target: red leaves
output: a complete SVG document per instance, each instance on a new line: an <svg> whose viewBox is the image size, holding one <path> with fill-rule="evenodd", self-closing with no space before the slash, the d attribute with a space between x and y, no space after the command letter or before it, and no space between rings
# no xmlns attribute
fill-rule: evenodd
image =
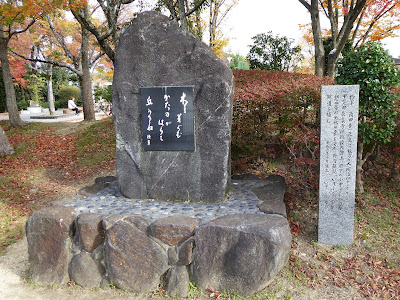
<svg viewBox="0 0 400 300"><path fill-rule="evenodd" d="M22 133L13 136L8 139L14 148L23 152L23 155L18 155L18 158L14 156L9 156L4 158L0 171L13 168L21 171L39 167L64 168L73 164L76 157L75 136L68 136L60 137L53 135L41 132L27 137Z"/></svg>
<svg viewBox="0 0 400 300"><path fill-rule="evenodd" d="M298 222L290 221L290 230L292 235L297 236L298 236L298 235L301 231L300 224Z"/></svg>
<svg viewBox="0 0 400 300"><path fill-rule="evenodd" d="M221 292L214 289L210 287L209 289L208 287L209 297L215 299L220 299L222 293Z"/></svg>
<svg viewBox="0 0 400 300"><path fill-rule="evenodd" d="M2 198L7 203L18 203L22 207L27 205L27 202L40 201L44 201L50 197L47 195L55 195L61 186L76 185L76 180L81 180L93 174L93 170L87 166L80 164L79 160L84 154L89 156L93 153L100 153L99 157L96 162L96 166L97 170L110 168L114 162L112 152L107 148L101 148L100 144L89 145L83 153L78 154L77 147L77 140L82 138L75 134L60 136L54 134L57 125L32 124L25 127L20 130L12 131L8 134L10 143L14 147L16 154L9 156L2 156L0 159L0 178L7 178L6 182L2 182L1 191ZM99 125L93 132L93 140L102 140L105 144L110 145L114 144L110 140L115 140L115 135L110 134L104 135L104 133L113 132L113 126L107 122L107 124L98 123ZM6 132L11 129L5 127ZM104 159L101 158L104 153Z"/></svg>
<svg viewBox="0 0 400 300"><path fill-rule="evenodd" d="M232 153L235 170L242 172L245 165L241 160L245 157L249 161L260 156L268 144L274 143L287 150L291 157L299 177L306 180L306 186L313 188L317 188L317 181L319 149L319 123L320 89L321 85L334 84L331 78L322 78L312 75L278 71L242 70L235 70L235 99L233 113L232 136Z"/></svg>
<svg viewBox="0 0 400 300"><path fill-rule="evenodd" d="M10 65L12 76L18 84L22 85L20 86L26 87L26 84L24 76L26 74L27 70L24 62L14 59L10 59Z"/></svg>
<svg viewBox="0 0 400 300"><path fill-rule="evenodd" d="M292 255L290 258L290 266L295 273L301 273L306 276L306 280L312 285L327 285L332 284L340 288L352 288L356 290L362 295L367 298L386 299L398 299L400 296L400 291L398 288L400 284L400 271L395 269L389 265L387 261L381 261L370 255L363 255L359 254L353 257L348 258L342 262L336 259L332 256L323 252L321 253L317 252L314 257L321 262L320 267L317 271L311 268L305 263L298 258Z"/></svg>

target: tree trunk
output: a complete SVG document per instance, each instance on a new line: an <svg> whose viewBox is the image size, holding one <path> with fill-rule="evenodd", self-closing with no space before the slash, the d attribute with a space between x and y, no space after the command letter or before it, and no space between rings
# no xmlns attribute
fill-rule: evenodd
<svg viewBox="0 0 400 300"><path fill-rule="evenodd" d="M315 75L322 77L324 76L325 51L324 49L321 31L321 28L319 14L318 0L311 0L311 8L310 12L311 14L312 28L315 48Z"/></svg>
<svg viewBox="0 0 400 300"><path fill-rule="evenodd" d="M93 99L92 90L92 81L90 72L89 53L89 40L90 32L86 29L82 27L82 37L81 52L82 74L80 78L81 89L83 108L84 116L84 120L89 121L95 121L95 116ZM86 6L85 9L85 14L89 14Z"/></svg>
<svg viewBox="0 0 400 300"><path fill-rule="evenodd" d="M214 33L215 33L214 20L215 13L214 8L213 1L211 1L210 4L210 8L209 25L209 46L212 47L213 47L214 41L215 40Z"/></svg>
<svg viewBox="0 0 400 300"><path fill-rule="evenodd" d="M52 64L48 64L48 68L47 73L48 76L47 81L47 98L49 105L50 116L51 114L52 116L55 112L54 98L53 87L52 79L53 71L53 66Z"/></svg>
<svg viewBox="0 0 400 300"><path fill-rule="evenodd" d="M360 140L358 141L357 154L356 174L356 192L360 194L364 194L364 190L362 178L363 165L365 161L364 159L363 161L363 147L364 145L362 141Z"/></svg>
<svg viewBox="0 0 400 300"><path fill-rule="evenodd" d="M27 101L25 96L25 92L24 88L20 83L19 87L21 96L21 100L24 102Z"/></svg>
<svg viewBox="0 0 400 300"><path fill-rule="evenodd" d="M337 58L336 60L334 56L330 57L328 57L327 70L327 76L334 78L336 72Z"/></svg>
<svg viewBox="0 0 400 300"><path fill-rule="evenodd" d="M178 0L179 15L181 27L184 31L188 31L188 23L187 23L185 7L184 0Z"/></svg>
<svg viewBox="0 0 400 300"><path fill-rule="evenodd" d="M394 156L393 166L391 172L392 178L394 178L396 180L399 176L400 174L398 166L397 168L398 156L398 150L394 150L393 152ZM398 136L395 140L395 145L394 149L399 148L400 144L400 139Z"/></svg>
<svg viewBox="0 0 400 300"><path fill-rule="evenodd" d="M47 98L49 105L50 116L51 114L52 116L55 112L54 97L53 91L52 76L52 66L53 65L49 64L48 74L47 87Z"/></svg>
<svg viewBox="0 0 400 300"><path fill-rule="evenodd" d="M2 69L3 79L6 96L6 101L7 109L9 116L10 125L13 127L19 127L24 124L19 115L16 99L15 91L11 73L8 56L8 40L5 36L4 38L4 34L2 26L0 28L0 58Z"/></svg>

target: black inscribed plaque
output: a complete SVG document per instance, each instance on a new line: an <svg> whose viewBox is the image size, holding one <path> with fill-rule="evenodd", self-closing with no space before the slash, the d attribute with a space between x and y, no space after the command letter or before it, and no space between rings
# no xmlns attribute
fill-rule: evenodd
<svg viewBox="0 0 400 300"><path fill-rule="evenodd" d="M141 88L142 114L142 126L144 150L147 151L195 151L194 139L193 86L182 86L180 87L155 87Z"/></svg>

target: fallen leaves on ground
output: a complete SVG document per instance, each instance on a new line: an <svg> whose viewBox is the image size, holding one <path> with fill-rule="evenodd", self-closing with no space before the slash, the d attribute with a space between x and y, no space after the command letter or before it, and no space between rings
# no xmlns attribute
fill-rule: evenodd
<svg viewBox="0 0 400 300"><path fill-rule="evenodd" d="M114 126L110 120L96 122L87 129L80 132L72 132L66 135L60 135L54 134L60 124L30 124L19 129L11 129L6 123L2 125L9 137L10 144L15 148L15 155L0 155L0 202L3 211L18 215L20 222L11 222L7 230L2 230L0 253L10 243L10 239L17 239L14 231L19 231L26 219L33 210L49 204L53 200L60 198L60 194L74 194L80 182L97 174L102 170L109 170L113 172L115 165L115 151L110 150L115 146ZM96 156L97 160L94 167L81 162L85 156ZM84 139L86 134L91 136L97 143L86 142L84 151L78 143ZM3 214L0 218L0 224L6 222ZM66 122L64 127L70 126Z"/></svg>

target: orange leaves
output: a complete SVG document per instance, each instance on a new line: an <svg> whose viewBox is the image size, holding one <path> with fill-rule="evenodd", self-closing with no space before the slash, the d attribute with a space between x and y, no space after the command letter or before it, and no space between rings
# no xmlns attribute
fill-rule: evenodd
<svg viewBox="0 0 400 300"><path fill-rule="evenodd" d="M12 75L14 80L20 85L24 87L26 87L26 83L24 77L27 71L24 63L18 60L12 59L10 59L10 66Z"/></svg>
<svg viewBox="0 0 400 300"><path fill-rule="evenodd" d="M359 15L353 27L350 37L355 33L356 35L355 44L359 45L369 40L374 41L382 40L387 37L393 37L398 36L400 29L400 1L396 0L368 0L363 9L362 14ZM334 1L332 5L334 10L336 9L340 13L337 17L339 20L339 24L341 24L346 16L353 11L349 6L349 1ZM311 28L311 24L302 25L305 29L304 39L311 45L313 45L313 41ZM320 6L321 16L324 16L328 6L328 2L326 1L322 1L325 11ZM324 37L329 37L332 33L326 30L322 32ZM358 31L354 32L357 23L359 23Z"/></svg>
<svg viewBox="0 0 400 300"><path fill-rule="evenodd" d="M65 0L25 0L23 1L16 1L8 2L4 3L3 0L0 6L0 10L1 22L5 25L12 25L16 23L22 24L28 19L38 19L45 15L46 15L59 9L79 9L87 4L87 0L77 0L73 1Z"/></svg>

